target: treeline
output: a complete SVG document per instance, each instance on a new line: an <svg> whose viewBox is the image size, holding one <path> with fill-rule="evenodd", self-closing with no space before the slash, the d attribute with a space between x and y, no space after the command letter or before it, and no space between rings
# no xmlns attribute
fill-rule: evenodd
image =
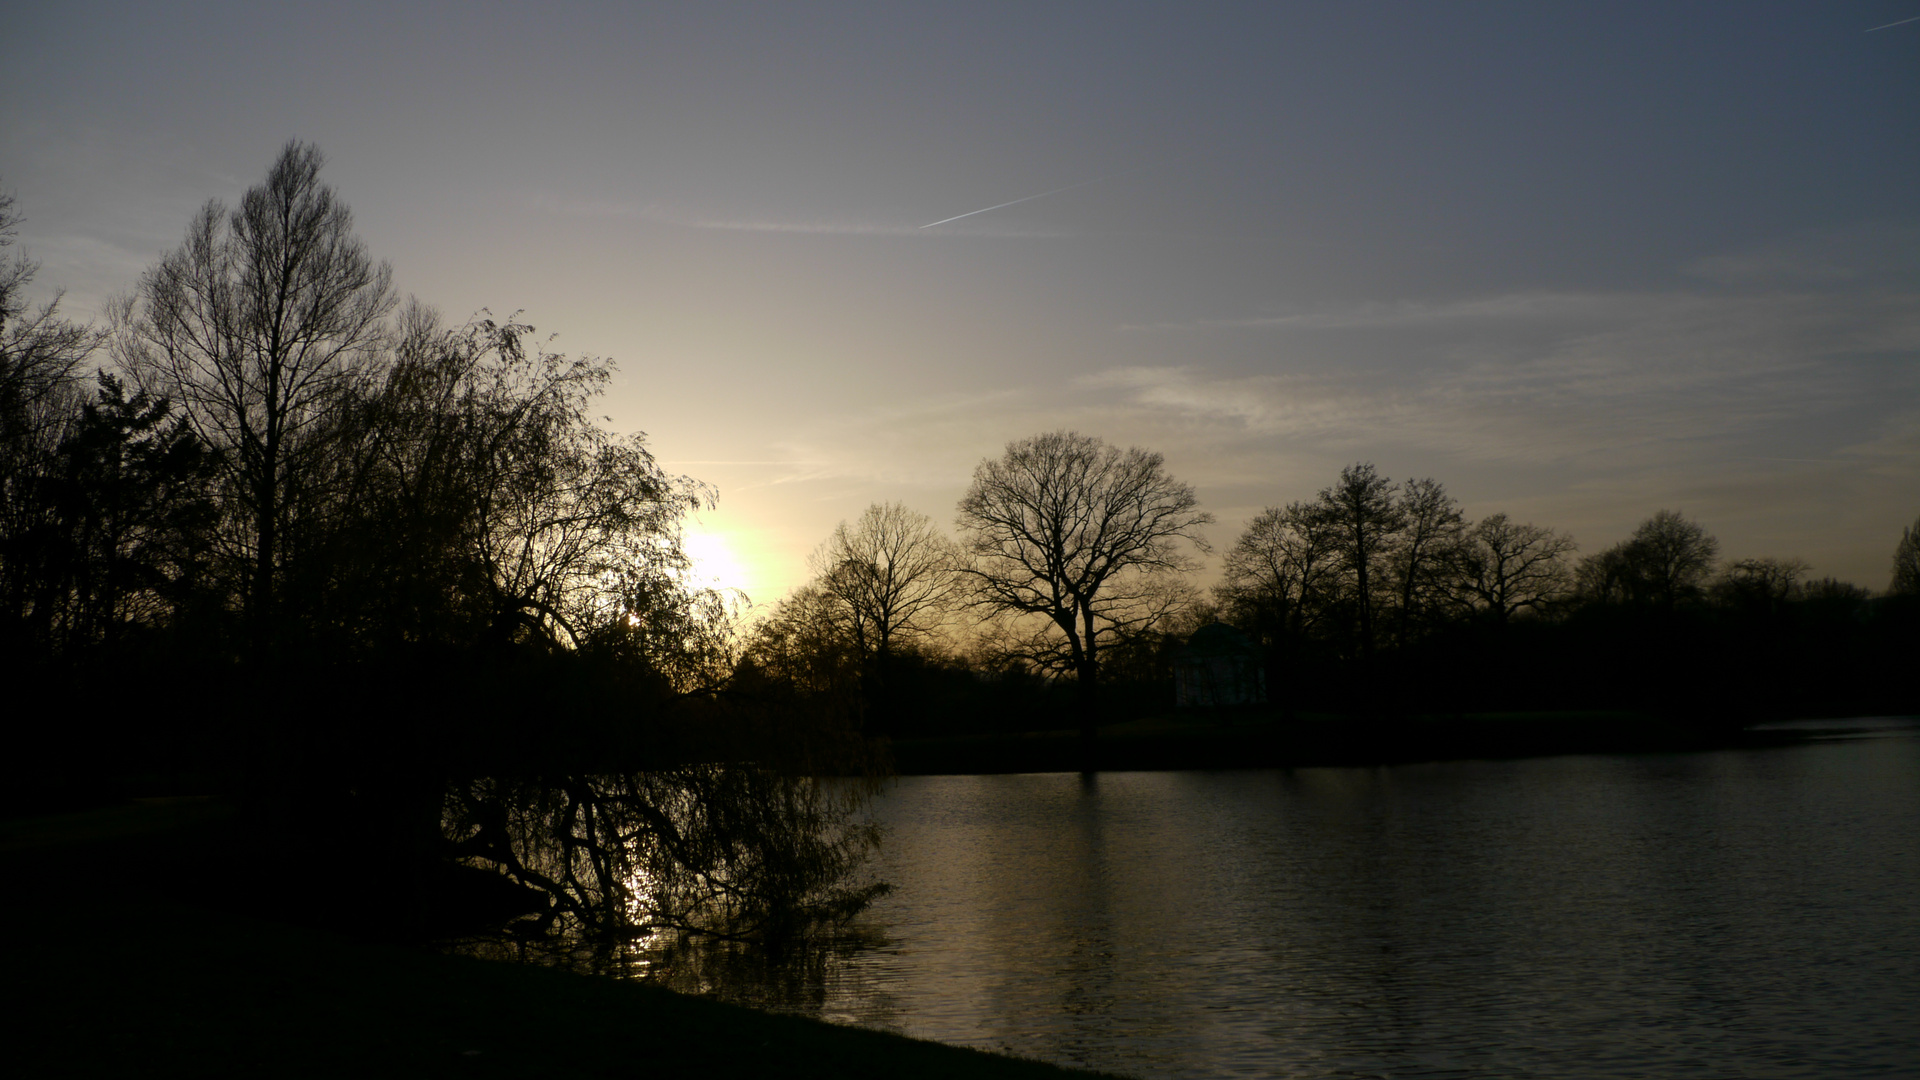
<svg viewBox="0 0 1920 1080"><path fill-rule="evenodd" d="M1907 669L1920 646L1920 522L1897 541L1891 587L1883 595L1831 578L1813 578L1802 560L1772 557L1720 560L1718 540L1676 511L1657 511L1628 538L1583 558L1569 534L1497 513L1473 522L1435 479L1391 483L1370 464L1354 464L1314 498L1264 510L1225 552L1223 581L1204 597L1184 581L1195 564L1171 555L1164 542L1194 536L1191 490L1165 477L1152 454L1117 484L1084 461L1119 452L1084 437L1058 433L1015 444L983 474L1025 470L1030 484L992 514L980 510L994 490L977 481L962 504L963 543L950 542L927 516L895 504L877 505L836 532L814 557L815 578L776 606L747 642L742 673L860 715L868 731L917 736L1071 727L1172 710L1175 667L1188 636L1215 621L1237 628L1256 652L1271 711L1384 719L1480 712L1636 709L1703 726L1736 726L1793 715L1912 710L1920 705ZM1176 507L1150 545L1117 551L1100 528L1129 513L1135 521ZM1118 571L1089 587L1090 571ZM1021 587L1033 603L1006 602Z"/></svg>
<svg viewBox="0 0 1920 1080"><path fill-rule="evenodd" d="M1284 707L1407 713L1624 708L1679 715L1701 722L1741 724L1798 713L1913 707L1899 657L1917 642L1915 578L1896 576L1895 589L1885 598L1832 578L1809 579L1806 563L1787 557L1720 561L1718 541L1674 510L1654 513L1627 539L1581 559L1570 535L1498 514L1470 523L1441 484L1426 478L1393 485L1362 463L1349 468L1315 499L1268 510L1251 523L1228 554L1225 580L1215 593L1221 616L1257 640L1266 654L1272 698ZM1895 561L1914 562L1914 530L1908 530Z"/></svg>

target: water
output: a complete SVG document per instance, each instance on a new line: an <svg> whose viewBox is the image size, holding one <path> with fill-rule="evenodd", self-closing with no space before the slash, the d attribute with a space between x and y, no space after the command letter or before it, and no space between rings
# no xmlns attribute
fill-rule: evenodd
<svg viewBox="0 0 1920 1080"><path fill-rule="evenodd" d="M1920 1073L1920 738L1911 724L1850 725L1804 745L1764 750L1276 771L917 777L898 780L874 810L889 829L881 873L896 886L825 958L771 980L745 968L709 987L721 995L921 1037L1149 1077L1887 1076Z"/></svg>

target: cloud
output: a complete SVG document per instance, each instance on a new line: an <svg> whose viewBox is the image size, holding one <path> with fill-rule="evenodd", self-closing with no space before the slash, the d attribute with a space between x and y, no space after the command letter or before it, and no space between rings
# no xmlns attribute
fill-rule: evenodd
<svg viewBox="0 0 1920 1080"><path fill-rule="evenodd" d="M1119 329L1130 332L1252 328L1335 330L1416 327L1475 324L1493 320L1512 322L1550 322L1576 318L1599 318L1634 302L1631 296L1588 293L1524 292L1497 296L1449 301L1415 301L1371 302L1310 312L1120 325Z"/></svg>
<svg viewBox="0 0 1920 1080"><path fill-rule="evenodd" d="M888 221L840 219L789 220L761 217L727 217L708 215L658 204L615 200L567 199L538 193L531 200L532 209L549 215L593 219L639 221L698 230L776 234L930 238L941 236L952 238L1059 238L1067 233L989 222L958 224L931 232L902 218Z"/></svg>
<svg viewBox="0 0 1920 1080"><path fill-rule="evenodd" d="M1887 469L1905 443L1867 453L1861 431L1893 432L1902 425L1891 403L1920 397L1920 294L1718 296L1687 293L1572 295L1515 294L1442 304L1378 305L1321 313L1315 327L1345 329L1331 339L1279 337L1271 370L1247 372L1196 364L1117 367L1076 379L1079 390L1102 395L1125 418L1118 426L1205 448L1221 475L1257 476L1276 461L1389 460L1414 473L1503 475L1522 488L1574 490L1587 478L1609 475L1641 495L1729 471L1765 476L1809 466L1823 471ZM1384 343L1393 354L1329 363L1316 350L1347 350L1352 336L1386 323L1420 322L1424 332Z"/></svg>
<svg viewBox="0 0 1920 1080"><path fill-rule="evenodd" d="M1915 266L1911 253L1920 243L1920 227L1911 222L1874 222L1843 229L1813 230L1763 244L1701 258L1682 268L1689 276L1731 287L1782 287L1837 286L1870 281L1915 283Z"/></svg>

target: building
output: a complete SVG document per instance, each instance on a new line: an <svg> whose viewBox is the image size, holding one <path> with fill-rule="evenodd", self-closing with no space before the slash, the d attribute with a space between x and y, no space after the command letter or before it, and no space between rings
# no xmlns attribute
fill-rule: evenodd
<svg viewBox="0 0 1920 1080"><path fill-rule="evenodd" d="M1264 668L1258 646L1242 633L1227 624L1214 622L1197 630L1173 655L1176 707L1193 708L1264 704L1267 700Z"/></svg>

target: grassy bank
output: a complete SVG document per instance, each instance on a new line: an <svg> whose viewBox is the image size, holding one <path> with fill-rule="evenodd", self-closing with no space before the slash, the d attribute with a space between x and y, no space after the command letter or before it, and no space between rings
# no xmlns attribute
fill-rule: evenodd
<svg viewBox="0 0 1920 1080"><path fill-rule="evenodd" d="M604 1076L1054 1078L1095 1075L1024 1060L720 1004L642 985L366 942L274 920L272 912L292 898L258 894L243 876L179 872L183 859L219 834L218 805L166 800L3 824L0 835L10 873L1 906L14 933L6 951L5 980L18 1005L7 1012L0 1070L21 1077L231 1076L584 1077ZM379 904L379 882L367 881L366 903ZM316 873L349 873L351 868L314 867Z"/></svg>
<svg viewBox="0 0 1920 1080"><path fill-rule="evenodd" d="M1785 740L1784 736L1758 736L1735 729L1704 727L1648 713L1616 711L1471 714L1368 722L1324 714L1303 714L1287 720L1268 710L1163 715L1101 727L1095 750L1095 767L1105 770L1260 768L1390 764L1448 759L1521 757L1568 753L1639 752L1705 749ZM1077 733L1064 730L896 741L893 746L896 769L903 774L960 774L1072 771L1084 767Z"/></svg>

